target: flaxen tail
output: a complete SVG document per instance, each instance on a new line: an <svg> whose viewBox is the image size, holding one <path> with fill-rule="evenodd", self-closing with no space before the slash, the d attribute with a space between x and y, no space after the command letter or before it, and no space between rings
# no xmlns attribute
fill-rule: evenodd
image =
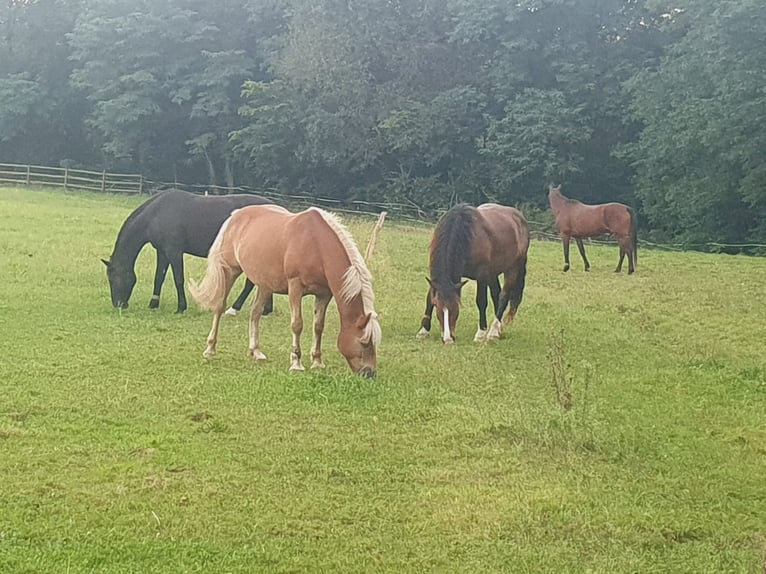
<svg viewBox="0 0 766 574"><path fill-rule="evenodd" d="M229 222L230 217L223 224L208 254L206 273L201 283L197 284L192 278L189 283L189 290L192 296L199 306L210 311L221 311L225 309L226 301L231 285L230 278L232 274L223 260L222 251L223 238Z"/></svg>
<svg viewBox="0 0 766 574"><path fill-rule="evenodd" d="M637 250L638 246L637 239L637 229L635 212L632 208L628 207L630 218L630 226L631 240L633 251L633 258L634 268L637 267Z"/></svg>

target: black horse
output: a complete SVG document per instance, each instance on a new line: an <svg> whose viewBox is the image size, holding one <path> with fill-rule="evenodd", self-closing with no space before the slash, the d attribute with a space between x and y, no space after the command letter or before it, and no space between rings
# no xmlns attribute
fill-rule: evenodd
<svg viewBox="0 0 766 574"><path fill-rule="evenodd" d="M221 226L234 210L249 205L274 203L267 199L256 195L238 194L219 196L202 196L179 190L168 190L155 195L140 206L127 218L119 231L112 255L109 260L101 260L106 265L113 307L126 308L136 282L134 267L139 253L146 243L150 243L158 251L153 294L149 304L149 308L158 308L160 299L160 294L168 266L172 268L178 299L177 313L181 313L187 309L187 303L184 288L184 264L183 257L185 253L199 257L207 257L210 248ZM232 308L237 311L241 308L253 288L253 284L248 280ZM271 311L273 302L269 298L264 314Z"/></svg>

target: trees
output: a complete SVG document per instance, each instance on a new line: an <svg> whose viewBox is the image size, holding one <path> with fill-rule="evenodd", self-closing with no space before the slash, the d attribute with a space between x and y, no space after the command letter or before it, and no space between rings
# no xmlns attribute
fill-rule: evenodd
<svg viewBox="0 0 766 574"><path fill-rule="evenodd" d="M693 2L669 18L668 26L689 28L682 39L672 47L657 70L644 70L628 83L634 114L644 125L637 145L629 149L638 169L638 191L651 224L666 233L694 242L709 240L735 242L765 238L766 192L762 182L766 172L766 90L766 55L762 49L763 31L766 24L766 5L756 0L734 2Z"/></svg>

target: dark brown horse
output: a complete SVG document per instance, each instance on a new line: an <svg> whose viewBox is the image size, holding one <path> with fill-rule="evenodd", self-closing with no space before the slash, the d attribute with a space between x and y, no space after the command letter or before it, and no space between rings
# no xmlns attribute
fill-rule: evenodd
<svg viewBox="0 0 766 574"><path fill-rule="evenodd" d="M453 343L460 306L461 289L467 281L460 281L464 277L477 281L476 303L479 310L479 328L473 340L499 339L503 326L502 317L506 307L510 306L505 323L511 322L522 300L525 281L529 233L527 223L522 214L515 208L489 203L476 208L466 205L457 205L446 212L436 225L429 248L430 266L429 290L427 296L425 313L418 334L419 338L427 336L431 327L431 316L435 306L442 331L443 343ZM486 313L488 288L494 305L495 318L488 332ZM505 277L501 290L498 275L502 273Z"/></svg>
<svg viewBox="0 0 766 574"><path fill-rule="evenodd" d="M633 274L637 261L637 241L635 215L631 208L623 204L614 202L603 204L589 205L567 198L560 192L561 185L549 188L549 203L555 219L556 225L563 242L565 265L563 271L568 271L570 267L569 252L570 238L574 238L585 265L585 271L589 271L590 265L586 256L582 239L610 233L618 240L620 248L620 256L616 271L621 273L624 257L628 256L628 273Z"/></svg>
<svg viewBox="0 0 766 574"><path fill-rule="evenodd" d="M290 302L293 338L290 370L302 370L300 340L303 324L301 309L302 296L315 294L314 339L311 350L313 368L322 368L321 341L327 307L334 295L340 317L339 349L354 372L370 377L376 375L376 348L380 343L381 332L374 306L371 276L359 251L350 234L336 216L314 207L296 214L274 205L246 207L235 211L222 227L208 254L206 275L200 285L190 282L190 293L201 306L215 313L204 356L209 357L215 354L219 322L225 308L226 298L236 278L242 273L259 289L252 306L250 321L250 356L259 362L267 358L260 349L259 323L265 304L273 293L287 294Z"/></svg>

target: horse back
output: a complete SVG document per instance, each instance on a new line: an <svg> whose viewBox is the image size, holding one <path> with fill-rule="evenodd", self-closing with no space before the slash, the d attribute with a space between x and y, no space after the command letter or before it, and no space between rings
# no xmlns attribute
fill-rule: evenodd
<svg viewBox="0 0 766 574"><path fill-rule="evenodd" d="M147 238L157 248L170 251L178 251L205 258L221 226L228 218L234 210L250 205L269 204L269 200L256 195L240 194L221 196L202 196L179 190L168 190L158 195L143 213Z"/></svg>
<svg viewBox="0 0 766 574"><path fill-rule="evenodd" d="M526 258L529 245L529 234L528 225L522 213L515 208L496 204L483 204L476 209L481 216L478 221L472 249L474 261L483 261L486 272L490 275L505 271L515 265L521 260Z"/></svg>

